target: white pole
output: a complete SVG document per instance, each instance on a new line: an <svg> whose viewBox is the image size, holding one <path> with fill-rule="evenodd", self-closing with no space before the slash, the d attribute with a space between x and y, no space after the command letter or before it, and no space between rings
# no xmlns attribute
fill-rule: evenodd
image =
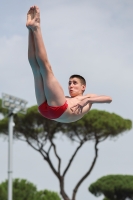
<svg viewBox="0 0 133 200"><path fill-rule="evenodd" d="M9 116L9 134L8 149L8 200L12 200L13 193L12 190L12 175L13 171L12 164L13 163L12 160L13 150L12 150L13 134L13 128L14 124L13 119L13 113L10 113Z"/></svg>
<svg viewBox="0 0 133 200"><path fill-rule="evenodd" d="M26 105L28 102L21 99L8 94L3 93L2 96L2 107L8 109L9 111L8 118L9 116L8 129L8 136L9 134L8 141L8 196L8 200L12 200L13 193L13 189L12 183L13 185L12 175L13 171L12 162L13 164L12 158L13 152L12 148L13 138L13 126L15 126L14 122L13 121L13 114L19 112L20 112L24 114L26 113ZM20 105L19 107L18 109L18 105Z"/></svg>

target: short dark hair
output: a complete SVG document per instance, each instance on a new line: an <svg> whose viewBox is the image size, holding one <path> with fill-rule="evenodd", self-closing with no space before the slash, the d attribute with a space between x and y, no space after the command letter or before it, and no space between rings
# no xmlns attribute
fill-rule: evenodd
<svg viewBox="0 0 133 200"><path fill-rule="evenodd" d="M74 74L75 75L71 75L70 78L71 79L72 78L76 78L80 79L81 83L81 84L86 85L86 80L84 79L85 78L80 75Z"/></svg>

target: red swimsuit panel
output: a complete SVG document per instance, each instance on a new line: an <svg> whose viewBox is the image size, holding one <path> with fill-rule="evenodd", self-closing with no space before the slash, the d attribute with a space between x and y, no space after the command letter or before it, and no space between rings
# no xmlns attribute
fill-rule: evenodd
<svg viewBox="0 0 133 200"><path fill-rule="evenodd" d="M46 101L38 107L38 109L42 116L43 116L49 119L56 119L60 117L66 110L68 106L67 101L64 103L64 105L56 107L50 106L46 103L48 102Z"/></svg>

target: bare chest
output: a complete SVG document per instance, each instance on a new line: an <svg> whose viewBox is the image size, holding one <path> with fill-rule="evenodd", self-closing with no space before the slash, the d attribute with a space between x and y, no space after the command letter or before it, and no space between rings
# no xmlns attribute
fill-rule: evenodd
<svg viewBox="0 0 133 200"><path fill-rule="evenodd" d="M69 106L70 107L71 107L79 103L81 101L77 98L66 98L67 102Z"/></svg>
<svg viewBox="0 0 133 200"><path fill-rule="evenodd" d="M67 109L60 118L59 117L56 121L64 122L67 123L76 121L80 119L90 110L91 106L92 105L88 104L83 108L82 113L79 114L75 113L72 112L71 108L76 105L80 103L80 100L77 98L66 98L68 104L68 108Z"/></svg>

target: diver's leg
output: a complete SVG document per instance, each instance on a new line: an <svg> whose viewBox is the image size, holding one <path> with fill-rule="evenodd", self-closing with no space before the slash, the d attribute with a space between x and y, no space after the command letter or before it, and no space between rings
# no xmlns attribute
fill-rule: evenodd
<svg viewBox="0 0 133 200"><path fill-rule="evenodd" d="M44 88L42 76L40 72L40 69L35 56L34 38L33 35L32 30L29 29L29 34L28 49L28 59L31 66L34 77L35 91L37 102L38 106L39 106L44 102L46 101L45 93L44 92Z"/></svg>
<svg viewBox="0 0 133 200"><path fill-rule="evenodd" d="M38 7L37 6L33 6L34 14L34 18L27 23L27 26L32 29L34 37L35 47L36 57L38 64L39 64L41 73L43 78L44 88L45 93L47 101L50 106L60 106L64 104L65 102L65 96L63 90L61 86L55 77L52 70L50 63L49 63L45 47L43 41L40 25L40 12Z"/></svg>

